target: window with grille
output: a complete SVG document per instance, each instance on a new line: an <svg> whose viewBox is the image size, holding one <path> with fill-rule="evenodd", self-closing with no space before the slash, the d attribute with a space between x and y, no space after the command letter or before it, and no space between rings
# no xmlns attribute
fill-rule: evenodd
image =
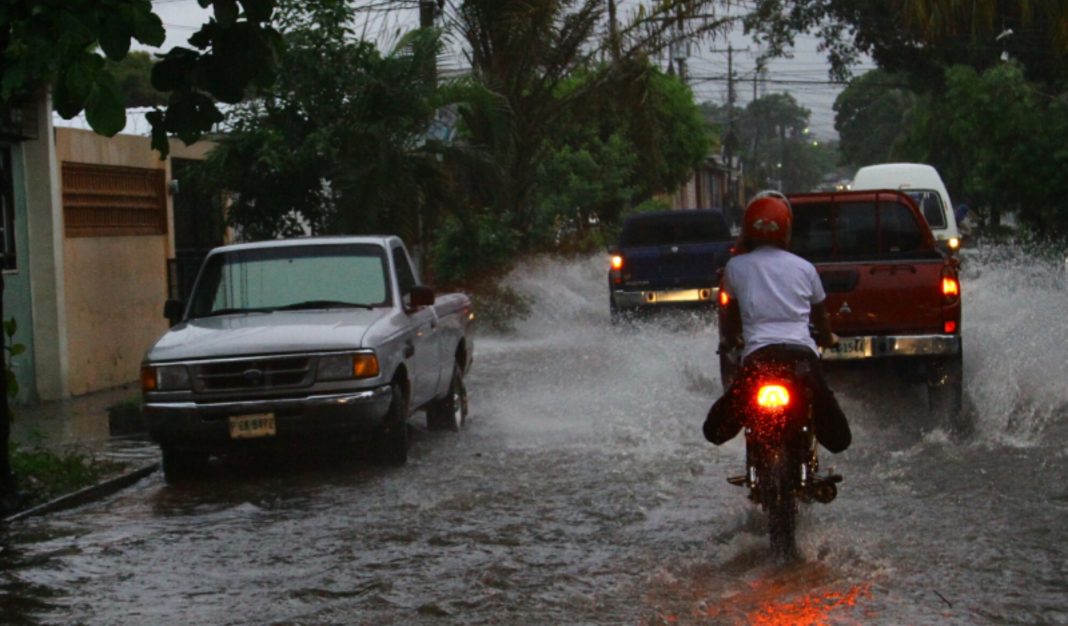
<svg viewBox="0 0 1068 626"><path fill-rule="evenodd" d="M155 235L166 233L166 198L164 170L64 162L62 166L64 220L66 237L89 237L131 235Z"/></svg>

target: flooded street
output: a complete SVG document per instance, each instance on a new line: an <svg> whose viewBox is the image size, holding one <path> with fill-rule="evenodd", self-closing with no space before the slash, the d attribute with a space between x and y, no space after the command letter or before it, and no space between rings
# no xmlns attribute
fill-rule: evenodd
<svg viewBox="0 0 1068 626"><path fill-rule="evenodd" d="M197 483L168 487L158 473L111 498L76 510L21 521L0 532L0 608L7 624L1068 624L1068 322L1068 294L1061 268L986 255L966 261L963 283L966 404L973 431L958 436L927 421L925 391L875 368L830 372L830 379L853 426L854 444L846 453L821 457L846 477L835 503L803 508L799 537L804 563L781 567L770 560L761 515L725 477L740 472L745 451L740 437L719 449L705 442L699 428L719 388L715 326L685 313L614 329L609 323L603 258L529 264L509 282L532 301L533 315L508 336L478 335L468 386L472 418L462 434L427 433L420 413L408 466L390 470L359 462L220 468Z"/></svg>

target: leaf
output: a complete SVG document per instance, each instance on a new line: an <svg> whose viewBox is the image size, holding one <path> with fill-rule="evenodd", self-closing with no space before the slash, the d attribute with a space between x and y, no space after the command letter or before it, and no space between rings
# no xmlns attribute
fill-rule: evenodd
<svg viewBox="0 0 1068 626"><path fill-rule="evenodd" d="M81 112L90 93L99 68L90 60L97 55L83 54L62 71L56 85L54 96L54 102L56 110L62 117L69 119Z"/></svg>
<svg viewBox="0 0 1068 626"><path fill-rule="evenodd" d="M159 152L161 160L166 159L169 153L169 143L168 136L165 125L164 115L161 110L156 109L146 114L146 119L150 123L152 128L151 135L151 147Z"/></svg>
<svg viewBox="0 0 1068 626"><path fill-rule="evenodd" d="M184 88L189 85L192 79L192 73L201 54L191 49L182 47L174 47L163 58L153 66L151 77L152 86L159 91L174 91Z"/></svg>
<svg viewBox="0 0 1068 626"><path fill-rule="evenodd" d="M204 50L212 46L217 33L220 29L219 25L214 21L210 21L200 26L202 27L188 39L189 44L200 50Z"/></svg>
<svg viewBox="0 0 1068 626"><path fill-rule="evenodd" d="M19 343L12 346L11 345L11 349L10 353L12 357L17 356L23 354L26 350L26 345Z"/></svg>
<svg viewBox="0 0 1068 626"><path fill-rule="evenodd" d="M175 92L170 100L166 117L165 129L170 133L176 134L185 144L190 144L198 140L202 133L210 130L214 124L222 121L223 117L209 97L202 93L196 92Z"/></svg>
<svg viewBox="0 0 1068 626"><path fill-rule="evenodd" d="M114 78L106 72L98 72L91 92L86 101L86 119L95 132L111 138L126 126L126 119L123 98Z"/></svg>
<svg viewBox="0 0 1068 626"><path fill-rule="evenodd" d="M204 87L213 95L223 102L233 104L240 102L244 98L245 86L249 81L249 77L242 74L243 67L238 66L226 61L215 55L205 57L205 82Z"/></svg>
<svg viewBox="0 0 1068 626"><path fill-rule="evenodd" d="M239 12L237 0L214 0L214 13L216 21L223 27L230 27L236 22Z"/></svg>
<svg viewBox="0 0 1068 626"><path fill-rule="evenodd" d="M104 15L100 23L99 40L101 48L107 57L115 61L123 59L129 51L130 46L131 28L121 11L113 11Z"/></svg>
<svg viewBox="0 0 1068 626"><path fill-rule="evenodd" d="M259 22L268 22L275 7L275 0L240 0L243 6L247 17L250 21Z"/></svg>
<svg viewBox="0 0 1068 626"><path fill-rule="evenodd" d="M132 19L132 29L133 35L137 40L146 45L158 47L164 43L166 34L160 17L155 13L150 10L145 10L139 7L133 10Z"/></svg>
<svg viewBox="0 0 1068 626"><path fill-rule="evenodd" d="M17 330L17 324L16 319L13 317L3 322L3 328L4 332L7 337L13 337Z"/></svg>

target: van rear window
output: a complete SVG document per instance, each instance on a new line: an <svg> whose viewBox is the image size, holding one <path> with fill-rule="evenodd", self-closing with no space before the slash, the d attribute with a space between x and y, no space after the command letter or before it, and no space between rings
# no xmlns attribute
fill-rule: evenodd
<svg viewBox="0 0 1068 626"><path fill-rule="evenodd" d="M945 212L940 195L935 190L906 190L907 193L921 210L921 212L931 228L946 228Z"/></svg>
<svg viewBox="0 0 1068 626"><path fill-rule="evenodd" d="M887 258L910 258L929 256L932 251L925 248L922 227L908 207L895 202L847 202L838 204L826 203L801 203L794 206L794 218L791 251L813 262L864 260Z"/></svg>
<svg viewBox="0 0 1068 626"><path fill-rule="evenodd" d="M620 245L633 247L698 243L730 240L732 236L722 215L714 212L689 213L681 211L675 213L633 216L626 221L620 239Z"/></svg>

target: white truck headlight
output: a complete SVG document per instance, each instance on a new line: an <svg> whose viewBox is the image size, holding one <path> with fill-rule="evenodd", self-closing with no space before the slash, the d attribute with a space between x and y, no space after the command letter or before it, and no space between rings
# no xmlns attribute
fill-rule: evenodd
<svg viewBox="0 0 1068 626"><path fill-rule="evenodd" d="M318 366L316 379L322 381L345 380L371 378L378 376L380 372L379 363L376 356L373 352L359 352L320 356L318 360Z"/></svg>
<svg viewBox="0 0 1068 626"><path fill-rule="evenodd" d="M142 391L170 391L190 389L190 379L188 369L185 365L168 365L160 366L144 365L141 371Z"/></svg>

